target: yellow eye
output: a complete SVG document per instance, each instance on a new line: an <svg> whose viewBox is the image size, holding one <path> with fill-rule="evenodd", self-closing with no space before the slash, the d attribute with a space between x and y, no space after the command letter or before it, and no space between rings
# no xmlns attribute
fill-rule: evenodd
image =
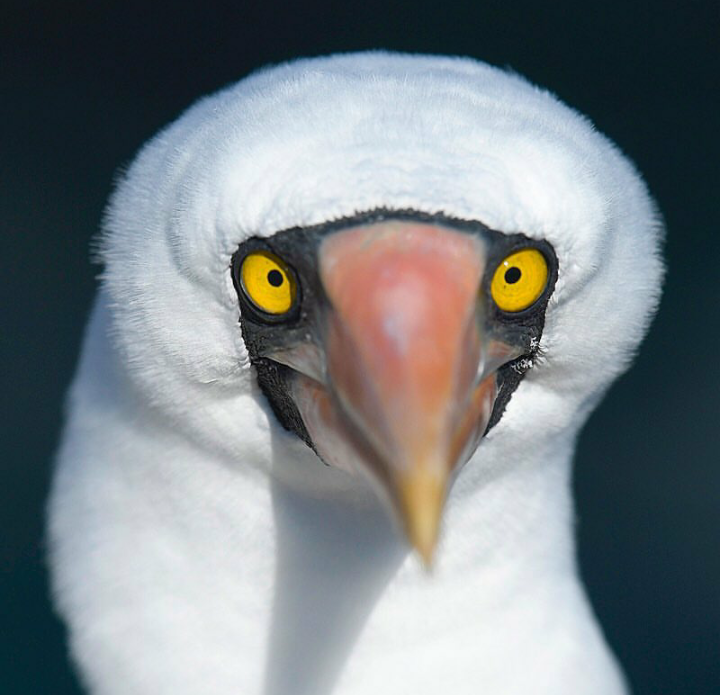
<svg viewBox="0 0 720 695"><path fill-rule="evenodd" d="M296 282L292 271L280 258L269 252L260 250L251 253L243 260L240 273L242 287L246 295L257 309L269 314L278 315L287 313L294 305L297 292Z"/></svg>
<svg viewBox="0 0 720 695"><path fill-rule="evenodd" d="M497 306L502 310L508 312L517 312L528 308L541 296L546 286L548 278L548 267L545 258L541 252L532 248L527 248L516 252L505 258L496 269L491 282L491 294Z"/></svg>

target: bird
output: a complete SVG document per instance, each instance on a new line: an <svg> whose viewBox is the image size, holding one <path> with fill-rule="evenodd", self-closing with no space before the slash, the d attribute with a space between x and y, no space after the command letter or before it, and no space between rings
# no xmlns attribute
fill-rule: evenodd
<svg viewBox="0 0 720 695"><path fill-rule="evenodd" d="M144 146L116 184L96 244L102 271L67 409L48 505L48 556L55 607L67 626L69 650L86 691L101 695L252 695L483 694L621 695L629 686L586 597L575 558L572 462L579 431L612 382L629 367L659 303L663 275L661 215L636 167L589 120L516 73L467 58L370 51L301 59L267 67L196 103Z"/></svg>

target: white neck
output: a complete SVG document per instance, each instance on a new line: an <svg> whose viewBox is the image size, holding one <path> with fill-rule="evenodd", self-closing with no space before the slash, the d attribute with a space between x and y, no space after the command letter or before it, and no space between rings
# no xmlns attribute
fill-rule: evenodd
<svg viewBox="0 0 720 695"><path fill-rule="evenodd" d="M570 494L570 442L537 450L506 472L483 470L479 455L461 473L448 504L441 548L432 574L423 571L382 509L311 498L276 482L272 488L278 542L273 624L266 695L375 692L452 693L624 693L622 681L593 618L576 574L572 525L573 512ZM331 689L340 671L337 692Z"/></svg>
<svg viewBox="0 0 720 695"><path fill-rule="evenodd" d="M498 447L504 437L491 435L460 474L449 500L436 567L430 576L420 568L384 510L365 493L348 492L346 474L323 467L278 433L273 437L276 477L241 470L242 463L219 460L148 417L132 416L117 399L117 382L90 388L92 348L83 362L71 421L64 444L50 512L55 580L61 610L70 624L73 649L96 693L243 693L249 695L343 695L410 692L419 695L482 693L618 694L624 692L623 682L586 603L575 569L570 488L570 436L556 435L511 461ZM308 478L338 479L345 491L317 496L298 489L283 471L308 465Z"/></svg>

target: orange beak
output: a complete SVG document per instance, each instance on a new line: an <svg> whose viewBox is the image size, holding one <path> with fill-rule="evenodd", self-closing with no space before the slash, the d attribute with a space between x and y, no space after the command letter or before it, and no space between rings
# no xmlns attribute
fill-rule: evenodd
<svg viewBox="0 0 720 695"><path fill-rule="evenodd" d="M319 275L330 307L324 334L325 384L300 375L294 393L307 428L320 456L332 464L368 472L397 512L409 540L427 565L431 563L438 539L441 516L452 473L472 454L487 426L497 391L494 369L486 375L487 338L482 333L478 296L485 267L483 241L473 236L438 225L394 220L342 230L324 238L319 251Z"/></svg>

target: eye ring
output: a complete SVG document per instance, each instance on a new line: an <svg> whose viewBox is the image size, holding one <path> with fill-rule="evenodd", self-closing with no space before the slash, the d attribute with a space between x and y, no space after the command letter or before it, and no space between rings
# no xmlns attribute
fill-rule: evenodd
<svg viewBox="0 0 720 695"><path fill-rule="evenodd" d="M509 313L515 313L523 311L534 305L547 289L550 274L547 259L541 251L533 247L527 247L513 252L504 258L495 269L490 285L491 296L497 307L502 311Z"/></svg>
<svg viewBox="0 0 720 695"><path fill-rule="evenodd" d="M246 302L255 313L267 320L284 319L293 312L298 302L298 283L293 269L274 253L264 249L256 249L246 254L239 262L236 272L236 285Z"/></svg>

